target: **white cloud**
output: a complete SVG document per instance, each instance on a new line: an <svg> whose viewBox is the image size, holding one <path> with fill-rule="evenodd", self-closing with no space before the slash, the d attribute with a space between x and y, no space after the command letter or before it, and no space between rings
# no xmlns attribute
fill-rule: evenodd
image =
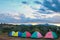
<svg viewBox="0 0 60 40"><path fill-rule="evenodd" d="M13 18L17 20L20 20L21 18L20 19L21 13L17 12L10 12L9 15Z"/></svg>
<svg viewBox="0 0 60 40"><path fill-rule="evenodd" d="M52 4L52 7L56 7L56 4Z"/></svg>
<svg viewBox="0 0 60 40"><path fill-rule="evenodd" d="M26 19L27 18L29 17L30 18L35 18L33 15L34 11L35 12L37 11L33 9L28 5L24 5L20 6L20 7L19 11L20 10L19 12L25 15Z"/></svg>
<svg viewBox="0 0 60 40"><path fill-rule="evenodd" d="M35 4L34 5L30 5L31 7L32 8L37 10L41 8L42 6L43 5Z"/></svg>
<svg viewBox="0 0 60 40"><path fill-rule="evenodd" d="M36 12L33 16L34 16L39 19L45 19L53 18L58 16L59 18L60 14L60 13L56 13L54 12L50 14L44 14ZM53 20L54 19L52 19L52 20ZM59 20L59 19L58 18L58 20Z"/></svg>
<svg viewBox="0 0 60 40"><path fill-rule="evenodd" d="M19 15L20 17L20 13L13 11L8 11L6 12L1 12L0 14L3 14L8 17L10 17L17 20L21 20L20 19ZM1 16L4 17L3 15Z"/></svg>

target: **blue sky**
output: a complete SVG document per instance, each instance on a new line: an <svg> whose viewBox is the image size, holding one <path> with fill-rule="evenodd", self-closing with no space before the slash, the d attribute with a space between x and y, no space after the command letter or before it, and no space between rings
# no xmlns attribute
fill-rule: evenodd
<svg viewBox="0 0 60 40"><path fill-rule="evenodd" d="M60 0L0 0L0 24L1 22L4 23L47 23L60 24L60 18L59 20L60 16Z"/></svg>

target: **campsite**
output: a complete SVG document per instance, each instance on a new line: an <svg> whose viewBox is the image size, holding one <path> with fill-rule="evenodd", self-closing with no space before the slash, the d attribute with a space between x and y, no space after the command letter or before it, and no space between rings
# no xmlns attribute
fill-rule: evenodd
<svg viewBox="0 0 60 40"><path fill-rule="evenodd" d="M58 26L46 24L42 25L43 24L35 25L18 25L6 24L0 24L0 30L1 28L0 33L0 39L3 40L60 40L60 27Z"/></svg>
<svg viewBox="0 0 60 40"><path fill-rule="evenodd" d="M60 40L60 0L0 0L0 40Z"/></svg>

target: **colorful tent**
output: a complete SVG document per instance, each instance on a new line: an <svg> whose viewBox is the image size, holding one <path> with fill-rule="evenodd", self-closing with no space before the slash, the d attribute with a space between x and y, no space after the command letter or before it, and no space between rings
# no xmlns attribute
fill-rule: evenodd
<svg viewBox="0 0 60 40"><path fill-rule="evenodd" d="M56 38L57 38L57 34L54 32L50 31L48 32L47 32L44 38L53 38L51 39Z"/></svg>
<svg viewBox="0 0 60 40"><path fill-rule="evenodd" d="M41 38L44 37L40 34L42 33L40 33L36 31L36 32L33 33L31 37L32 38Z"/></svg>
<svg viewBox="0 0 60 40"><path fill-rule="evenodd" d="M26 38L31 37L31 33L27 31L23 33L22 36L23 37L28 37Z"/></svg>
<svg viewBox="0 0 60 40"><path fill-rule="evenodd" d="M21 37L22 36L22 32L15 32L13 36L17 37Z"/></svg>
<svg viewBox="0 0 60 40"><path fill-rule="evenodd" d="M11 33L10 31L8 35L10 36L13 36L15 32L16 31L11 31Z"/></svg>

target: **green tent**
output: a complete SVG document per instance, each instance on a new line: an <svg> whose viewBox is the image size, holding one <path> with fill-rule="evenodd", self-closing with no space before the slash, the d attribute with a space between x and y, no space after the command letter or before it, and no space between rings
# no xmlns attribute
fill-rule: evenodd
<svg viewBox="0 0 60 40"><path fill-rule="evenodd" d="M40 32L37 31L33 33L31 37L32 38L42 38L43 37Z"/></svg>
<svg viewBox="0 0 60 40"><path fill-rule="evenodd" d="M23 34L22 32L22 37L26 37L26 32L24 32Z"/></svg>

